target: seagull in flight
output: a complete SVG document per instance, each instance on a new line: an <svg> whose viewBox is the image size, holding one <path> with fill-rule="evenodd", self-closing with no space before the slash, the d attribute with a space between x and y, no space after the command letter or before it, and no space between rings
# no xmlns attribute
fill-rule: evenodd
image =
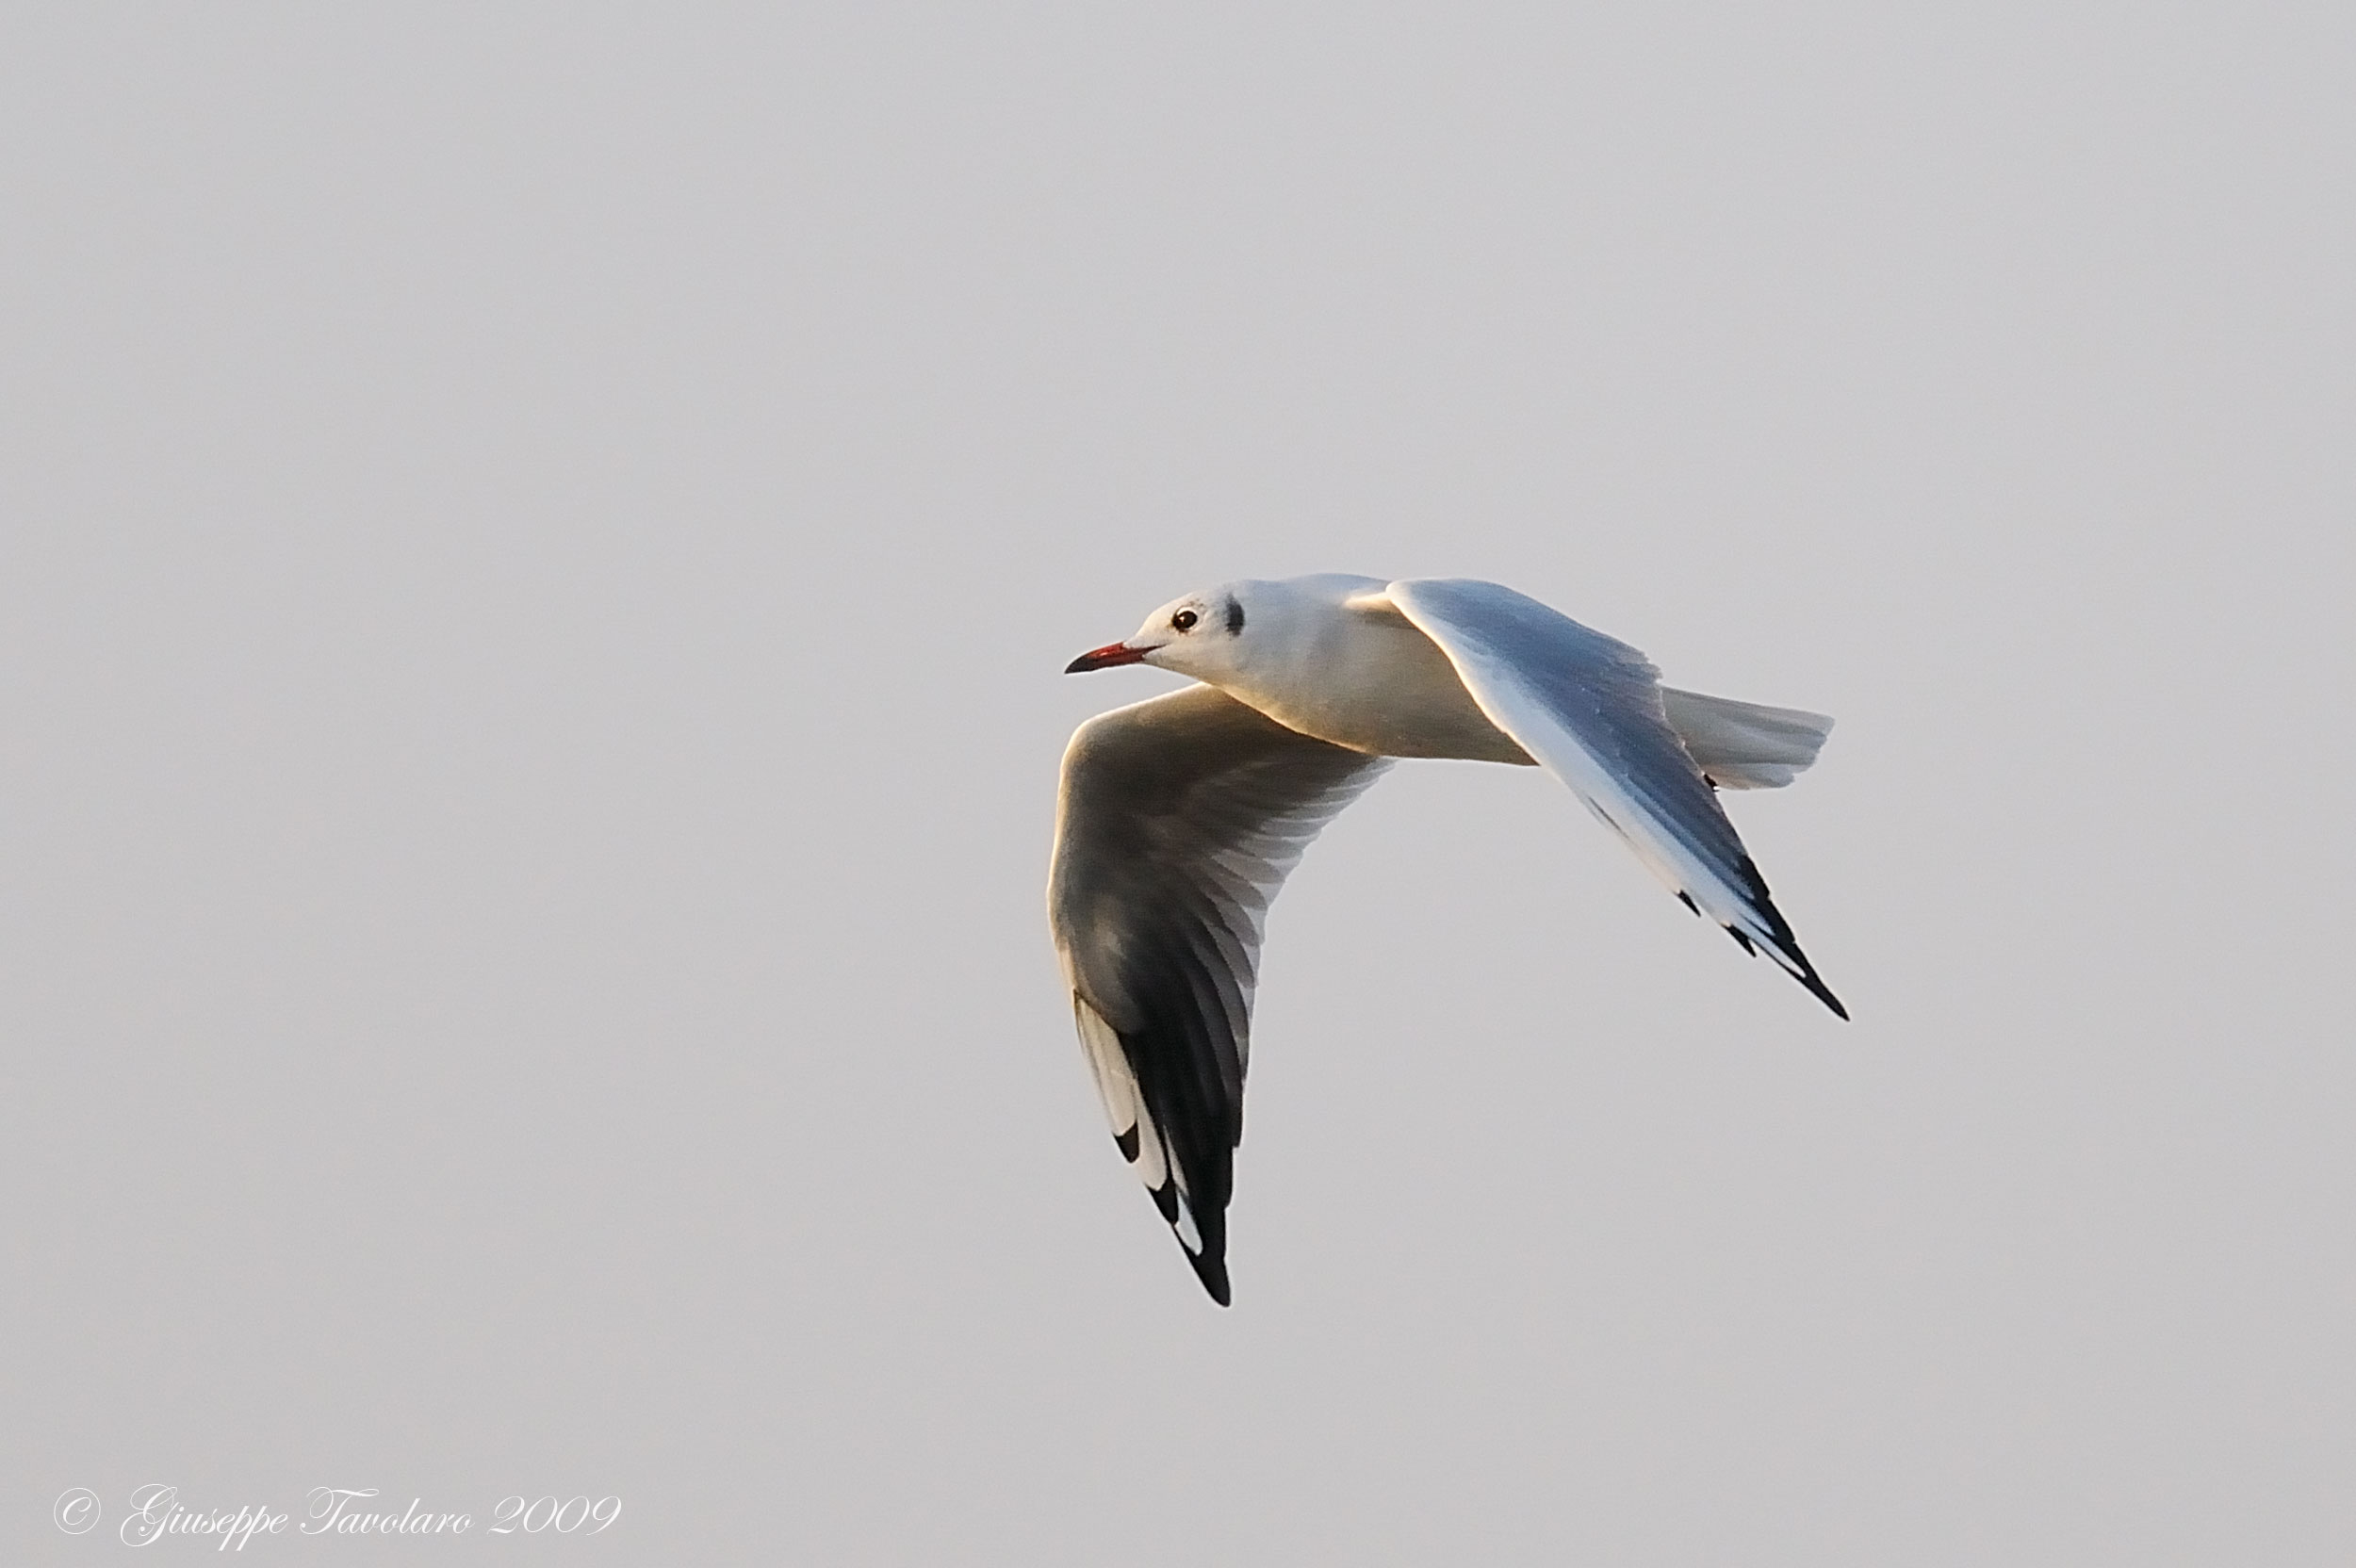
<svg viewBox="0 0 2356 1568"><path fill-rule="evenodd" d="M1643 654L1509 588L1471 580L1384 580L1337 574L1227 583L1159 608L1131 638L1080 655L1066 674L1143 663L1191 677L1202 684L1098 715L1078 727L1063 758L1049 890L1050 923L1082 1041L1116 1139L1214 1301L1229 1304L1225 1218L1237 1144L1258 953L1268 906L1311 840L1398 758L1464 759L1544 767L1557 777L1696 914L1719 923L1746 953L1764 954L1841 1019L1848 1014L1805 956L1717 798L1718 790L1781 787L1812 763L1833 723L1828 717L1667 689Z"/></svg>

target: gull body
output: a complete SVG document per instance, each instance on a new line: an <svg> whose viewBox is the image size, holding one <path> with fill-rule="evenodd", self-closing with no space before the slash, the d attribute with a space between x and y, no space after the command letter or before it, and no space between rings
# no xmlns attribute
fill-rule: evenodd
<svg viewBox="0 0 2356 1568"><path fill-rule="evenodd" d="M1049 892L1050 919L1083 1042L1116 1135L1213 1298L1228 1302L1224 1216L1231 1191L1260 934L1268 902L1315 834L1398 758L1451 758L1545 767L1557 776L1695 912L1718 922L1747 952L1764 952L1841 1018L1847 1014L1808 961L1716 799L1717 789L1780 787L1812 762L1832 723L1819 715L1665 689L1642 654L1506 587L1464 580L1387 580L1330 574L1279 580L1239 580L1170 601L1127 639L1079 656L1070 674L1141 662L1195 678L1202 685L1106 713L1080 727L1066 753Z"/></svg>

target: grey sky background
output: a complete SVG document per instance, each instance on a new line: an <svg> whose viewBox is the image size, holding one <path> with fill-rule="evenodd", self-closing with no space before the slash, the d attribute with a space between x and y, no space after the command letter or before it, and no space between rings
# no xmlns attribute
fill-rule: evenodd
<svg viewBox="0 0 2356 1568"><path fill-rule="evenodd" d="M2356 134L2346 6L926 8L734 9L12 7L0 58L0 997L9 1274L3 1556L11 1562L110 1562L130 1491L167 1479L205 1509L366 1485L481 1520L508 1494L624 1498L602 1537L254 1543L247 1557L297 1562L2342 1564L2356 1554L2356 1064L2346 1016ZM1234 1223L1235 1310L1209 1307L1104 1134L1042 926L1058 754L1077 721L1172 681L1056 671L1192 586L1316 570L1494 578L1646 649L1676 684L1839 715L1819 770L1732 809L1852 1026L1683 913L1562 789L1524 769L1402 765L1314 847L1272 916ZM101 1494L106 1523L68 1539L49 1509L69 1486Z"/></svg>

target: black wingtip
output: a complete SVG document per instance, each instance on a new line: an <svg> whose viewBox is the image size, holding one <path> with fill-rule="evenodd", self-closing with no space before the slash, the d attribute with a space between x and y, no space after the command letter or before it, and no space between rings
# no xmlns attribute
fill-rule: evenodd
<svg viewBox="0 0 2356 1568"><path fill-rule="evenodd" d="M1787 934L1779 959L1788 972L1841 1020L1847 1021L1850 1016L1845 1006L1830 989L1794 942L1790 940ZM1788 961L1783 961L1783 955L1788 955Z"/></svg>
<svg viewBox="0 0 2356 1568"><path fill-rule="evenodd" d="M1850 1014L1844 1005L1811 969L1798 977L1805 988L1824 1004L1836 1016L1844 1021L1850 1021Z"/></svg>
<svg viewBox="0 0 2356 1568"><path fill-rule="evenodd" d="M1754 910L1764 919L1769 939L1764 937L1758 942L1732 923L1722 926L1746 954L1756 956L1763 944L1775 961L1844 1022L1851 1019L1846 1007L1822 980L1799 946L1788 922L1775 906L1765 882L1755 862L1746 854L1742 860L1741 873L1749 889Z"/></svg>
<svg viewBox="0 0 2356 1568"><path fill-rule="evenodd" d="M1231 1289L1227 1269L1223 1259L1193 1254L1188 1252L1187 1257L1203 1287L1215 1303L1223 1308L1231 1307Z"/></svg>

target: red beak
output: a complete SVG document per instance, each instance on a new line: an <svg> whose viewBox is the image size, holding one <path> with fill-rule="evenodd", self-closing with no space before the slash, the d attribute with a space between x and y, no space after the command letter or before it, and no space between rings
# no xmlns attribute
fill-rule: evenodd
<svg viewBox="0 0 2356 1568"><path fill-rule="evenodd" d="M1122 643L1116 643L1084 653L1068 665L1064 673L1083 673L1143 662L1148 650L1133 648Z"/></svg>

